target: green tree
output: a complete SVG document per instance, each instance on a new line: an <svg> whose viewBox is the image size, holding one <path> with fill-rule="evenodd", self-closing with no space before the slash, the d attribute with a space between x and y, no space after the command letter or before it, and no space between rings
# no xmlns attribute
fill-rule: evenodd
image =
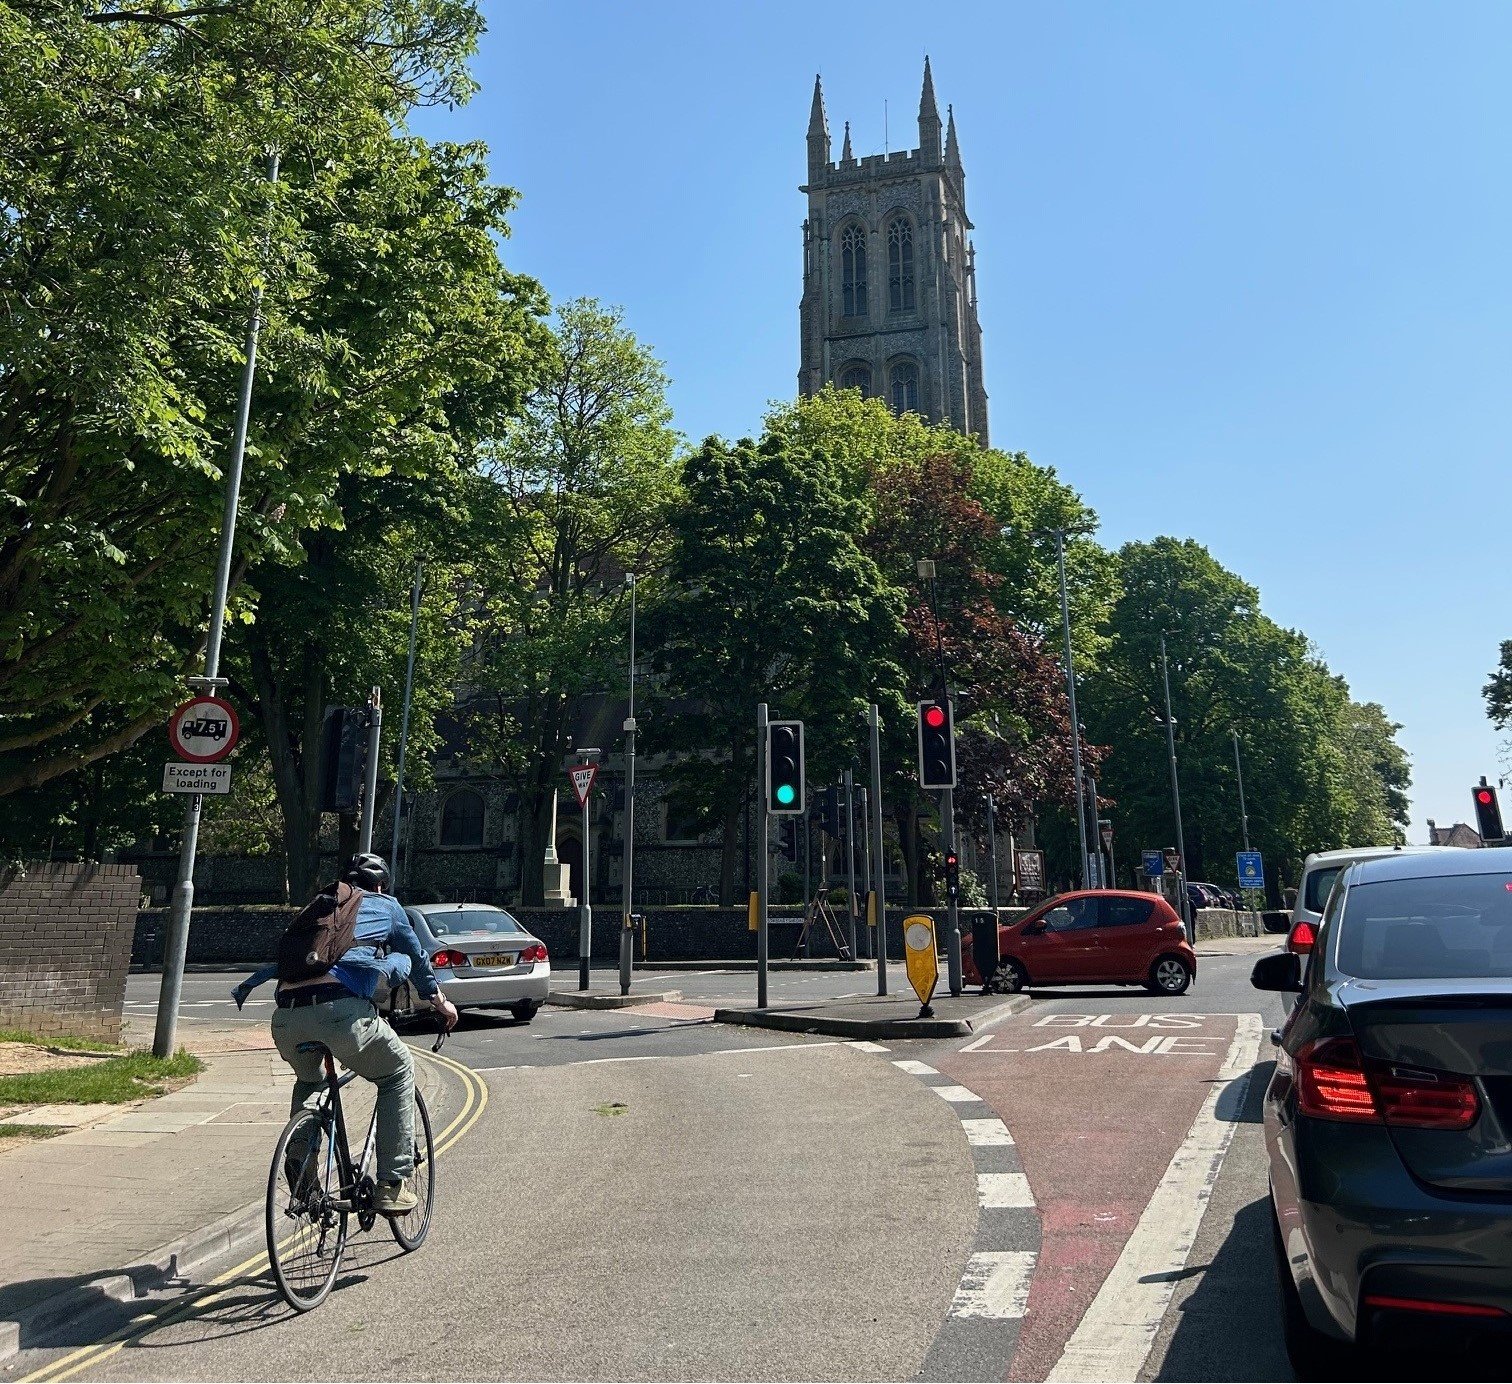
<svg viewBox="0 0 1512 1384"><path fill-rule="evenodd" d="M1506 733L1512 732L1512 639L1501 643L1498 667L1491 673L1483 689L1488 714L1494 726L1500 731ZM1512 761L1512 738L1508 738L1502 748L1504 761Z"/></svg>
<svg viewBox="0 0 1512 1384"><path fill-rule="evenodd" d="M452 0L319 0L296 11L273 0L236 0L210 7L161 1L131 10L20 0L0 7L0 403L0 796L50 781L122 749L159 721L201 656L249 285L267 282L263 349L234 579L266 555L292 551L305 529L337 519L329 500L342 473L397 464L386 448L367 445L400 417L432 422L452 368L435 310L415 312L413 294L367 303L360 326L321 315L344 289L328 276L354 260L366 261L369 287L381 287L380 263L406 257L385 199L411 205L437 186L474 185L452 224L450 261L497 262L492 242L510 194L485 188L478 151L418 145L403 134L404 116L417 103L462 100L471 88L464 66L482 24L473 5ZM506 374L520 347L494 331L488 367ZM281 151L283 176L274 188L263 171L270 146Z"/></svg>
<svg viewBox="0 0 1512 1384"><path fill-rule="evenodd" d="M765 700L773 717L805 720L807 771L811 785L829 784L862 753L865 706L878 701L887 720L897 724L907 713L898 654L903 638L901 601L860 546L866 515L862 503L845 495L840 476L825 452L804 450L784 435L769 435L761 443L709 440L684 464L684 500L672 516L673 538L666 591L653 625L654 648L668 696L680 700L676 720L653 722L653 745L687 754L674 774L675 782L722 828L721 901L733 900L741 817L755 785L755 706Z"/></svg>
<svg viewBox="0 0 1512 1384"><path fill-rule="evenodd" d="M642 598L653 601L668 542L668 516L677 493L677 443L665 397L667 379L659 361L625 326L622 312L583 298L560 306L546 365L520 413L489 439L483 469L508 539L491 544L480 557L476 649L467 664L465 709L474 767L499 774L517 795L522 902L541 902L541 870L553 789L565 786L560 766L573 725L592 695L618 695L626 677L626 572L647 579Z"/></svg>

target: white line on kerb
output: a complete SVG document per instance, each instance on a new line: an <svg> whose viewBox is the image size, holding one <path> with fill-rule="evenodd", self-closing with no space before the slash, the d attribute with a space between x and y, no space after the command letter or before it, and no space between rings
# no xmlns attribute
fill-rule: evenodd
<svg viewBox="0 0 1512 1384"><path fill-rule="evenodd" d="M1007 1173L978 1173L977 1178L979 1205L980 1209L1013 1209L1034 1208L1035 1201L1026 1176L1020 1172Z"/></svg>
<svg viewBox="0 0 1512 1384"><path fill-rule="evenodd" d="M916 1076L938 1075L937 1069L925 1063L910 1059L894 1060L892 1064L903 1071Z"/></svg>
<svg viewBox="0 0 1512 1384"><path fill-rule="evenodd" d="M1002 1120L995 1118L974 1118L960 1120L970 1146L1012 1146L1014 1142L1012 1135Z"/></svg>
<svg viewBox="0 0 1512 1384"><path fill-rule="evenodd" d="M968 1103L977 1102L982 1099L975 1093L961 1085L939 1085L928 1088L943 1099L953 1103Z"/></svg>
<svg viewBox="0 0 1512 1384"><path fill-rule="evenodd" d="M1262 1023L1259 1014L1239 1014L1235 1036L1221 1072L1115 1264L1046 1380L1050 1381L1137 1380L1190 1253L1246 1098L1252 1069L1259 1056ZM1231 1114L1220 1118L1216 1107L1227 1096Z"/></svg>
<svg viewBox="0 0 1512 1384"><path fill-rule="evenodd" d="M1030 1251L976 1252L970 1256L949 1311L949 1317L958 1319L969 1318L1007 1320L1023 1318L1026 1309L1032 1276L1037 1255Z"/></svg>

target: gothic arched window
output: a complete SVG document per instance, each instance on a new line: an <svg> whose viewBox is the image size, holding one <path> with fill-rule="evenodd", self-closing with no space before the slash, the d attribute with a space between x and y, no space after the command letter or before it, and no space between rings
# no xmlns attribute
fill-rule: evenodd
<svg viewBox="0 0 1512 1384"><path fill-rule="evenodd" d="M441 819L439 845L449 847L466 847L483 845L485 806L482 795L470 789L459 789L448 796L444 804Z"/></svg>
<svg viewBox="0 0 1512 1384"><path fill-rule="evenodd" d="M896 414L919 411L919 371L916 363L910 360L903 360L892 365L889 374L889 387L891 407Z"/></svg>
<svg viewBox="0 0 1512 1384"><path fill-rule="evenodd" d="M916 305L913 246L911 225L906 217L899 216L890 223L888 229L889 281L889 308L894 313L913 311Z"/></svg>
<svg viewBox="0 0 1512 1384"><path fill-rule="evenodd" d="M841 241L841 255L843 312L845 316L867 316L867 258L865 234L860 226L852 224L844 230Z"/></svg>
<svg viewBox="0 0 1512 1384"><path fill-rule="evenodd" d="M864 364L852 364L842 368L837 383L841 389L858 389L864 399L872 396L872 373L870 367Z"/></svg>

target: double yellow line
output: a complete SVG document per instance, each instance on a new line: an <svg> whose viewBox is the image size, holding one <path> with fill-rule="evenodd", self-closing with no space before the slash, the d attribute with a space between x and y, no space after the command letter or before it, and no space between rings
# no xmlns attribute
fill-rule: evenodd
<svg viewBox="0 0 1512 1384"><path fill-rule="evenodd" d="M271 1267L266 1249L223 1273L185 1297L166 1304L135 1319L101 1341L76 1350L22 1378L17 1384L39 1384L43 1381L64 1381L111 1357L142 1336L178 1322L230 1295L243 1275L256 1275ZM465 1096L462 1108L435 1138L434 1154L438 1157L450 1149L474 1127L489 1101L485 1081L463 1063L426 1049L414 1048L416 1056L460 1077Z"/></svg>

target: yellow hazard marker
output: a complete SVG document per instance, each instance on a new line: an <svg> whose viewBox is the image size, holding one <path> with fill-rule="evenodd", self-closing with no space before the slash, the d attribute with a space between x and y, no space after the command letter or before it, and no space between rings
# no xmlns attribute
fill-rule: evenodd
<svg viewBox="0 0 1512 1384"><path fill-rule="evenodd" d="M927 915L910 915L903 920L903 931L906 971L910 983L921 1003L920 1018L934 1017L930 1001L939 980L939 970L934 919Z"/></svg>
<svg viewBox="0 0 1512 1384"><path fill-rule="evenodd" d="M748 930L754 933L759 931L759 893L751 890L748 901Z"/></svg>

